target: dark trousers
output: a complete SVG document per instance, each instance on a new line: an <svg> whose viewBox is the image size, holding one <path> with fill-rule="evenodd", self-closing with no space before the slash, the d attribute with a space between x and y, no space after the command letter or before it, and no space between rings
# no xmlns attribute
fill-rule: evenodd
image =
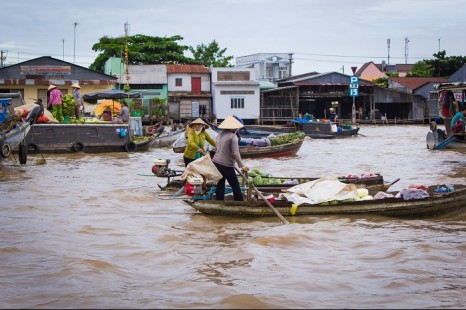
<svg viewBox="0 0 466 310"><path fill-rule="evenodd" d="M220 173L224 177L217 182L216 191L216 200L224 200L225 190L225 181L227 181L232 189L235 202L236 201L244 201L243 196L239 182L234 167L229 167L214 163Z"/></svg>
<svg viewBox="0 0 466 310"><path fill-rule="evenodd" d="M184 156L183 155L183 158L184 162L186 168L187 166L187 165L195 160L196 159L191 159Z"/></svg>

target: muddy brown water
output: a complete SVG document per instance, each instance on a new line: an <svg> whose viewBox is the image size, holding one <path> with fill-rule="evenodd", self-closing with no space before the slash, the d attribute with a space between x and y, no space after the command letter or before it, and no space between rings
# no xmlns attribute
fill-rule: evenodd
<svg viewBox="0 0 466 310"><path fill-rule="evenodd" d="M46 165L34 165L41 155L29 156L27 166L17 165L12 158L0 163L1 214L0 219L0 307L5 308L344 308L466 308L466 211L429 219L398 219L370 216L321 216L287 217L291 225L283 225L278 218L237 218L201 215L178 199L162 200L157 184L164 185L165 179L138 174L149 174L154 159L171 159L171 169L180 169L181 156L170 149L156 148L140 153L77 154L44 154ZM409 185L466 183L466 156L461 152L428 150L425 143L429 125L378 126L362 125L359 137L337 140L306 140L296 156L287 158L245 160L248 166L280 176L322 177L370 172L381 173L386 181L401 179L390 190L399 190Z"/></svg>

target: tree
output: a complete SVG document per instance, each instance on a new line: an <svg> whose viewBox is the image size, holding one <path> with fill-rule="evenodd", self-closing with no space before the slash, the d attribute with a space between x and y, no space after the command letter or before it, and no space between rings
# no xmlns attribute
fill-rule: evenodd
<svg viewBox="0 0 466 310"><path fill-rule="evenodd" d="M223 56L227 49L221 49L215 39L207 45L202 44L198 45L194 48L190 45L189 50L193 55L195 63L201 64L207 67L234 67L229 62L235 57L231 56Z"/></svg>
<svg viewBox="0 0 466 310"><path fill-rule="evenodd" d="M133 36L112 38L105 36L99 39L99 42L92 46L92 51L101 52L96 58L89 68L96 71L104 72L104 63L111 57L118 57L123 58L127 40L128 44L128 64L188 64L193 63L192 59L184 56L184 52L188 50L187 46L176 43L184 38L178 35L170 37L155 37L138 34Z"/></svg>
<svg viewBox="0 0 466 310"><path fill-rule="evenodd" d="M461 68L464 63L466 63L466 56L456 56L446 57L446 51L444 50L433 54L434 59L428 60L423 60L415 64L412 71L406 76L411 77L447 77L447 78Z"/></svg>

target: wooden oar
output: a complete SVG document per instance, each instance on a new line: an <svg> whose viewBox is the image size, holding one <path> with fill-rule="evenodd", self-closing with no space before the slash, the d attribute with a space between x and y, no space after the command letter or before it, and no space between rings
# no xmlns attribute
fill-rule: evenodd
<svg viewBox="0 0 466 310"><path fill-rule="evenodd" d="M276 209L263 195L254 185L249 182L245 176L239 169L235 167L235 169L243 178L249 186L253 188L256 192L264 201L269 207L279 218L283 223L284 224L289 224L289 223Z"/></svg>

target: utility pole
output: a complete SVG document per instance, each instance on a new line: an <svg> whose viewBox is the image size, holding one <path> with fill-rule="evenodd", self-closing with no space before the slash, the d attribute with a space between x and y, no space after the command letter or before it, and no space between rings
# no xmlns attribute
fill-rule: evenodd
<svg viewBox="0 0 466 310"><path fill-rule="evenodd" d="M289 53L289 77L293 76L292 75L292 65L293 61L292 57L293 53Z"/></svg>
<svg viewBox="0 0 466 310"><path fill-rule="evenodd" d="M439 47L438 53L439 51L438 62L438 77L440 77L440 53L441 47L440 49L441 43L441 36L438 40L438 47L439 45L438 49Z"/></svg>
<svg viewBox="0 0 466 310"><path fill-rule="evenodd" d="M7 51L5 50L1 50L0 53L0 67L3 67L4 65L4 60L5 62L7 55L6 57Z"/></svg>
<svg viewBox="0 0 466 310"><path fill-rule="evenodd" d="M75 55L76 39L76 28L78 24L77 22L74 22L74 50L73 63L75 63Z"/></svg>
<svg viewBox="0 0 466 310"><path fill-rule="evenodd" d="M62 39L63 51L63 59L62 59L64 62L64 51L65 39Z"/></svg>
<svg viewBox="0 0 466 310"><path fill-rule="evenodd" d="M126 75L126 81L129 88L129 82L131 78L129 74L129 69L128 50L128 40L129 28L129 24L127 21L124 25L125 33L125 57Z"/></svg>
<svg viewBox="0 0 466 310"><path fill-rule="evenodd" d="M405 37L405 64L407 64L408 55L409 51L408 43L410 42L408 38L409 37Z"/></svg>
<svg viewBox="0 0 466 310"><path fill-rule="evenodd" d="M388 54L387 65L390 64L390 38L388 38L387 41Z"/></svg>

